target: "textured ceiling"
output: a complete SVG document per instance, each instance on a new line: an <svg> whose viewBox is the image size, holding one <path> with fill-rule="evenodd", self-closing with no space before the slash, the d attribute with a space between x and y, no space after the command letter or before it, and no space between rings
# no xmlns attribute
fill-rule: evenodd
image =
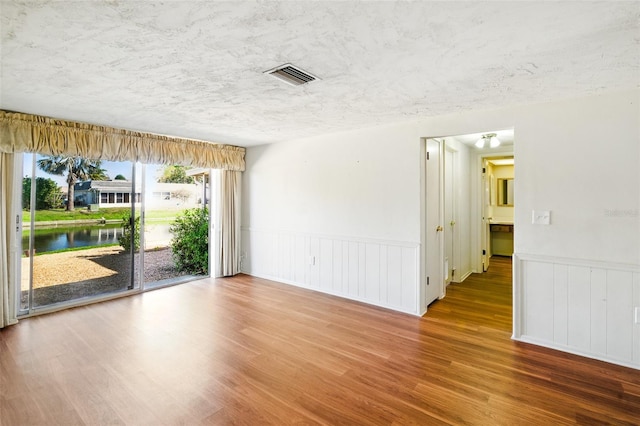
<svg viewBox="0 0 640 426"><path fill-rule="evenodd" d="M144 131L247 146L472 109L492 108L638 87L640 80L640 2L307 2L117 1L23 1L1 0L1 80L0 108ZM322 79L304 86L293 87L265 75L264 71L289 61Z"/></svg>

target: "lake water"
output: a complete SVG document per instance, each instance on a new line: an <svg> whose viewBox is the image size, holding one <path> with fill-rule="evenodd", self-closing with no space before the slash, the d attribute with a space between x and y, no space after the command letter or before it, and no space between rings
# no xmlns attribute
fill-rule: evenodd
<svg viewBox="0 0 640 426"><path fill-rule="evenodd" d="M62 227L43 229L36 229L34 235L34 246L37 254L56 250L113 244L118 244L118 238L122 236L123 230L120 224L104 224L106 225ZM148 240L152 240L157 245L167 245L171 239L171 235L169 231L169 225L154 225L148 227L146 235ZM29 246L29 235L23 235L22 242L23 249L26 250ZM147 241L147 247L149 247L149 241Z"/></svg>

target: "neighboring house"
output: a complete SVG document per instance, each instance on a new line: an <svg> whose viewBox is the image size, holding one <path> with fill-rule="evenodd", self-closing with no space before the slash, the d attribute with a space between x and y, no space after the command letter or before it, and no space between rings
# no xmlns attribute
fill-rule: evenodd
<svg viewBox="0 0 640 426"><path fill-rule="evenodd" d="M76 205L81 206L98 205L99 208L124 207L130 206L132 182L124 180L103 181L92 180L78 183L74 186ZM154 208L188 207L197 205L201 200L201 190L199 184L158 183L154 183L147 193L147 205ZM135 202L140 203L142 193L140 185L136 185L135 194Z"/></svg>
<svg viewBox="0 0 640 426"><path fill-rule="evenodd" d="M131 202L131 193L132 183L124 180L104 181L91 180L74 184L74 201L76 205L93 205L97 204L100 208L115 207L127 207ZM135 202L140 202L140 196L141 192L140 187L136 184L135 197Z"/></svg>
<svg viewBox="0 0 640 426"><path fill-rule="evenodd" d="M147 189L146 196L146 202L148 207L153 208L170 208L177 207L181 208L190 207L194 207L200 204L202 200L202 188L200 184L196 183L192 184L174 183L153 183L152 188Z"/></svg>

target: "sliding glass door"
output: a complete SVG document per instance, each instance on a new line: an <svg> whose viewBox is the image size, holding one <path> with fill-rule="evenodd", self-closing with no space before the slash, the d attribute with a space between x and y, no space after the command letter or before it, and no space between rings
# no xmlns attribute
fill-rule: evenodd
<svg viewBox="0 0 640 426"><path fill-rule="evenodd" d="M25 153L23 165L22 196L21 280L18 304L19 316L122 293L141 291L208 275L209 253L209 192L208 173L176 165L146 165L127 162L104 162L76 157L56 157Z"/></svg>
<svg viewBox="0 0 640 426"><path fill-rule="evenodd" d="M135 273L135 254L138 247L135 243L137 221L132 219L140 208L140 185L136 184L135 171L131 162L106 163L78 157L59 157L25 154L22 199L22 240L20 313L27 313L49 307L136 289L140 285Z"/></svg>
<svg viewBox="0 0 640 426"><path fill-rule="evenodd" d="M143 280L145 289L178 283L199 275L207 275L208 271L199 266L208 261L208 235L203 230L202 220L206 217L205 228L208 223L205 192L206 185L201 176L193 175L193 169L178 165L156 165L150 164L144 166L144 192L142 238L144 248L143 265ZM191 246L191 242L195 242L199 246ZM192 247L192 253L188 248Z"/></svg>

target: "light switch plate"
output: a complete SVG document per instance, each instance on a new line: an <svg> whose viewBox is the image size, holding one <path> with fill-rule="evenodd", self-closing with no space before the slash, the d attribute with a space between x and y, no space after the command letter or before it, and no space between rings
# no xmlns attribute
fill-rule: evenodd
<svg viewBox="0 0 640 426"><path fill-rule="evenodd" d="M532 213L532 222L533 224L542 225L549 225L550 223L550 219L551 211L535 210Z"/></svg>

